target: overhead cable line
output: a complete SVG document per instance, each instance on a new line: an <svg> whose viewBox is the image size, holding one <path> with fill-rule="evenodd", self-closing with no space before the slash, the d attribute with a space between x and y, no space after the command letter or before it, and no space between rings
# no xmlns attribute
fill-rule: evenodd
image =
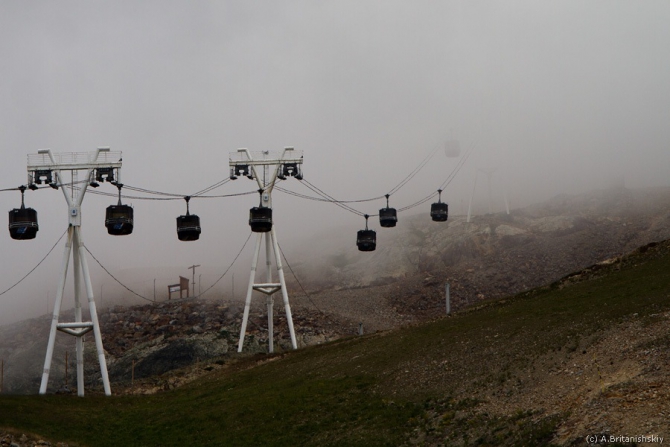
<svg viewBox="0 0 670 447"><path fill-rule="evenodd" d="M319 312L325 316L329 319L328 315L317 306L314 302L311 297L306 291L297 277L295 273L285 255L280 245L278 244L279 249L281 254L288 267L300 288L311 303L316 309Z"/></svg>
<svg viewBox="0 0 670 447"><path fill-rule="evenodd" d="M55 248L66 233L67 233L67 229L59 238L56 242L43 258L39 261L37 265L31 269L28 273L17 282L13 285L4 291L0 293L0 297L1 296L8 292L18 285L29 276L32 272L38 268L51 253Z"/></svg>
<svg viewBox="0 0 670 447"><path fill-rule="evenodd" d="M323 191L308 181L303 179L302 182L306 184L307 187L322 197L320 198L305 195L279 187L275 187L282 192L302 198L310 200L328 202L337 204L360 203L371 201L378 200L391 195L398 191L406 184L415 177L415 176L433 157L437 152L440 146L436 145L419 164L419 165L394 187L390 190L388 194L365 199L351 200L338 200ZM345 206L340 206L344 209L360 216L365 214L351 207Z"/></svg>
<svg viewBox="0 0 670 447"><path fill-rule="evenodd" d="M300 182L308 188L319 195L327 199L332 203L352 213L361 216L365 214L339 201L308 181L304 179Z"/></svg>
<svg viewBox="0 0 670 447"><path fill-rule="evenodd" d="M437 152L440 147L439 143L409 175L387 193L389 196L393 194L399 190L415 176L433 157Z"/></svg>
<svg viewBox="0 0 670 447"><path fill-rule="evenodd" d="M199 197L209 197L202 195L206 193L222 186L230 181L230 179L226 178L215 183L193 194L179 194L160 191L124 184L124 188L132 191L151 195L166 196L166 198L159 199L161 200L180 200L187 196L194 198ZM155 198L135 196L123 196L125 197L143 200L159 200ZM218 196L222 198L226 196Z"/></svg>
<svg viewBox="0 0 670 447"><path fill-rule="evenodd" d="M155 301L149 298L143 296L134 291L124 284L111 273L90 251L87 246L85 249L92 257L96 262L111 278L128 291L138 297L151 303L155 303ZM237 260L246 246L251 236L251 232L240 250L232 262L229 266L219 278L208 288L203 292L201 292L199 296L202 296L215 286L229 271Z"/></svg>
<svg viewBox="0 0 670 447"><path fill-rule="evenodd" d="M276 187L282 192L301 198L305 199L332 203L350 212L359 216L365 216L366 213L357 210L346 203L357 203L380 199L386 197L386 195L370 199L365 199L345 201L339 201L307 180L303 179L301 183L321 197L309 196L285 189L286 188ZM438 189L443 190L446 186L450 184L467 161L472 153L474 147L471 147L458 162L455 168L443 182ZM425 158L419 166L394 188L390 191L396 192L405 184L419 172L421 168L427 164L436 152L437 147ZM425 203L435 197L439 193L433 192L427 196L407 206L398 209L398 212L405 211ZM367 214L371 217L378 216L378 214Z"/></svg>
<svg viewBox="0 0 670 447"><path fill-rule="evenodd" d="M451 183L457 174L470 156L472 152L472 147L459 161L454 169L447 178L440 186L437 190L442 190ZM425 203L435 197L439 193L436 191L418 201L404 207L398 209L398 213L399 212L405 211Z"/></svg>
<svg viewBox="0 0 670 447"><path fill-rule="evenodd" d="M208 288L203 292L202 292L198 295L201 296L208 292L211 289L226 275L235 263L243 251L247 244L250 238L253 233L251 232L250 232L242 247L232 262L229 266L219 278Z"/></svg>
<svg viewBox="0 0 670 447"><path fill-rule="evenodd" d="M440 145L436 145L424 158L415 169L410 172L406 177L390 190L388 194L368 199L350 200L338 200L326 193L322 190L308 181L303 179L302 182L303 184L322 198L319 198L305 195L278 187L276 188L281 191L294 196L310 200L321 201L333 203L350 212L359 216L365 216L364 212L359 211L352 207L347 205L347 203L359 203L382 199L391 195L398 191L418 174L429 162L439 150ZM369 217L378 216L378 214L368 214ZM426 201L435 195L434 192ZM411 205L408 209L417 205Z"/></svg>
<svg viewBox="0 0 670 447"><path fill-rule="evenodd" d="M140 298L149 302L154 303L152 299L147 298L137 293L128 287L119 280L106 268L102 264L91 252L85 245L84 247L86 250L104 271L113 279L119 284L127 290Z"/></svg>
<svg viewBox="0 0 670 447"><path fill-rule="evenodd" d="M156 197L137 196L122 194L121 197L125 199L143 200L166 201L179 200L183 200L185 196ZM206 199L217 198L223 198L240 196L254 194L258 194L258 191L248 191L241 193L235 193L220 195L211 195L189 196L192 198ZM90 192L97 195L113 197L117 197L118 195L113 193L101 191L94 190Z"/></svg>
<svg viewBox="0 0 670 447"><path fill-rule="evenodd" d="M191 194L191 197L197 197L220 187L231 181L229 177L226 178L214 184L195 193Z"/></svg>
<svg viewBox="0 0 670 447"><path fill-rule="evenodd" d="M306 199L310 200L333 203L334 202L346 204L349 203L359 203L373 201L378 200L386 196L379 196L366 199L350 200L334 200L322 197L318 197L310 196L298 193L281 187L275 186L275 189L279 190L287 194Z"/></svg>

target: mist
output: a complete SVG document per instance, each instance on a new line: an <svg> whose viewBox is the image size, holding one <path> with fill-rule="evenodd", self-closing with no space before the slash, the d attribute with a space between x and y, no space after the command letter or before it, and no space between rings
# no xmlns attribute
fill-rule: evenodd
<svg viewBox="0 0 670 447"><path fill-rule="evenodd" d="M533 2L355 1L326 2L124 1L75 2L4 1L0 5L0 131L2 154L0 190L26 184L26 156L46 147L55 152L87 152L104 145L123 152L122 183L186 196L228 177L228 154L239 149L279 151L288 145L304 152L304 178L338 199L350 200L384 196L437 148L429 163L389 200L399 209L434 193L457 166L459 158L448 158L442 149L447 140L459 140L462 155L472 154L442 195L454 213L464 213L477 176L474 212L486 212L486 171L493 171L494 212L504 207L500 194L505 191L513 209L561 194L573 194L622 183L631 188L669 185L670 163L670 59L668 55L670 4L662 1ZM257 194L191 200L190 211L201 216L202 234L198 242L179 242L174 219L186 211L185 201L123 199L135 209L135 231L128 237L107 236L103 210L117 199L86 193L82 211L84 242L93 255L128 287L152 301L155 281L158 299L165 299L167 286L193 274L187 267L198 264L195 281L204 291L232 264L249 234L248 209L258 203ZM355 231L365 225L363 218L331 204L302 199L276 191L273 196L276 230L288 261L309 249L310 237L350 231L354 251ZM37 265L67 228L67 209L61 190L26 191L26 205L39 211L40 231L33 242L0 237L3 263L0 291L7 289ZM64 240L25 281L0 297L0 325L53 310ZM145 302L116 283L93 259L89 259L94 290L107 303L141 304ZM232 272L238 297L247 283L253 240L249 242L230 272L212 291L213 297L233 293ZM241 178L209 193L221 195L255 191L256 183ZM386 202L381 200L351 204L362 213L375 214ZM19 192L0 192L5 211L20 206ZM289 179L280 186L302 194L315 195L297 180ZM406 211L405 215L428 212L429 202ZM67 285L64 308L72 305L72 288ZM114 194L117 189L104 183L98 190Z"/></svg>

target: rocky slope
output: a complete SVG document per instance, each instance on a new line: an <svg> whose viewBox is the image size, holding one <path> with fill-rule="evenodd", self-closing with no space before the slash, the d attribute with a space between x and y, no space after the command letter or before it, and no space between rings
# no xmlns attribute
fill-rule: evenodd
<svg viewBox="0 0 670 447"><path fill-rule="evenodd" d="M370 329L386 329L401 324L423 320L444 314L445 283L450 283L452 310L487 299L503 297L555 281L572 272L611 258L618 257L648 243L670 238L670 187L639 190L614 189L573 196L558 196L546 202L514 211L510 214L493 214L473 217L469 224L463 216L450 217L447 223L432 222L426 214L401 219L395 229L378 229L377 251L370 253L356 252L351 234L312 241L308 245L310 249L293 268L318 308L361 322ZM297 297L292 299L306 306L310 303Z"/></svg>
<svg viewBox="0 0 670 447"><path fill-rule="evenodd" d="M126 388L134 378L141 384L143 379L159 376L167 372L216 358L235 359L238 346L242 307L239 303L206 301L189 299L139 306L110 308L99 314L110 379L120 389ZM0 328L0 358L4 359L4 393L35 393L39 388L51 317L45 316ZM58 334L50 376L49 391L68 392L76 390L76 366L74 337ZM325 320L316 312L305 309L293 317L299 347L328 341L342 336L344 326L332 318ZM244 353L268 352L267 318L264 306L254 305L250 314ZM84 338L85 354L84 361L87 388L100 389L101 381L97 356L92 335L88 333ZM274 323L275 352L291 348L284 308L276 308ZM147 381L150 385L140 392L152 392L173 387L187 379L177 380ZM64 312L60 318L64 321L73 321L73 312Z"/></svg>
<svg viewBox="0 0 670 447"><path fill-rule="evenodd" d="M397 228L378 230L378 250L372 253L357 253L350 236L310 242L311 254L303 254L293 266L308 294L289 276L294 321L300 346L314 344L357 333L361 327L367 333L434 318L445 313L444 284L450 282L453 310L491 298L501 297L555 281L577 270L620 255L649 242L670 238L670 188L648 190L608 190L577 196L556 197L550 201L506 214L475 216L469 224L463 217L453 217L446 223L434 223L426 216L402 217ZM169 371L218 357L222 363L235 360L243 305L220 298L214 301L186 301L152 304L129 308L115 307L101 313L100 318L111 378L116 390L124 390L132 378L146 385L134 391L152 392L174 386L189 378L154 379ZM0 359L4 360L4 392L34 393L39 387L51 317L45 317L0 328ZM74 338L58 335L49 390L74 390ZM267 348L267 323L265 306L256 298L251 315L245 352L265 352ZM101 384L92 337L88 335L85 358L87 386L95 388ZM275 303L275 342L278 350L291 348L282 303ZM68 378L65 374L66 351L68 355ZM63 315L62 321L72 321L72 315Z"/></svg>

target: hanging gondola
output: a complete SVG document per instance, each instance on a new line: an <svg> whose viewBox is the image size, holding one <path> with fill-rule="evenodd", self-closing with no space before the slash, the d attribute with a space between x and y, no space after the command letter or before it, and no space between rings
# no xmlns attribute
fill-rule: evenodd
<svg viewBox="0 0 670 447"><path fill-rule="evenodd" d="M186 215L182 215L177 218L177 232L179 240L184 241L193 241L198 240L201 232L200 221L199 217L196 215L191 215L189 211L189 206L190 196L186 196L185 199L187 206L187 211Z"/></svg>
<svg viewBox="0 0 670 447"><path fill-rule="evenodd" d="M263 206L262 201L262 197L263 191L262 189L258 191L261 196L260 203L258 207L254 207L250 209L249 220L249 224L251 228L252 232L267 232L271 231L272 227L272 209L268 207Z"/></svg>
<svg viewBox="0 0 670 447"><path fill-rule="evenodd" d="M432 220L439 222L447 221L448 217L448 204L441 202L441 194L442 190L440 189L438 192L439 197L437 202L431 204L431 210L430 212Z"/></svg>
<svg viewBox="0 0 670 447"><path fill-rule="evenodd" d="M24 201L25 185L18 188L21 192L22 198L21 208L14 209L9 212L9 230L11 238L17 240L25 240L34 239L39 228L37 217L37 212L31 208L25 208Z"/></svg>
<svg viewBox="0 0 670 447"><path fill-rule="evenodd" d="M366 222L366 226L365 230L359 230L357 233L357 239L356 243L359 251L374 251L376 248L376 231L368 229L368 221L369 215L365 215Z"/></svg>
<svg viewBox="0 0 670 447"><path fill-rule="evenodd" d="M123 185L120 183L116 183L119 193L118 205L107 206L105 224L110 235L128 235L132 233L134 224L133 213L133 208L128 205L123 205L121 202L121 189Z"/></svg>
<svg viewBox="0 0 670 447"><path fill-rule="evenodd" d="M397 212L395 208L390 208L388 202L390 195L386 194L385 196L387 200L387 206L379 210L379 219L381 227L395 227L397 222Z"/></svg>

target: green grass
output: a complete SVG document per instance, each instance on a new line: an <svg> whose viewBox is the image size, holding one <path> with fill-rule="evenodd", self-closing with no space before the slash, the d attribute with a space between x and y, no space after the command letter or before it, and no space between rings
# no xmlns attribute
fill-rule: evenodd
<svg viewBox="0 0 670 447"><path fill-rule="evenodd" d="M39 434L49 439L87 446L170 446L197 445L240 446L259 445L392 446L405 444L416 431L426 433L426 439L456 442L477 445L548 445L562 416L541 416L522 408L514 417L484 416L466 419L464 411L477 405L477 400L452 400L458 388L500 386L514 381L518 371L531 367L535 358L552 351L566 355L588 349L602 331L637 313L639 318L654 319L654 314L670 308L670 257L652 250L635 261L603 269L596 278L560 289L555 285L482 306L476 310L397 331L347 339L282 355L277 360L254 366L259 357L241 361L229 369L218 371L178 390L151 396L7 396L0 396L0 427Z"/></svg>

